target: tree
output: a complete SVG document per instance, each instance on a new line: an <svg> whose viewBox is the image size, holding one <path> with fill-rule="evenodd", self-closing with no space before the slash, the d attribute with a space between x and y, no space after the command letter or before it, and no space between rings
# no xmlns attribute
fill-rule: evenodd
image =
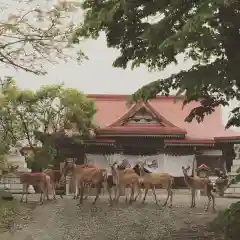
<svg viewBox="0 0 240 240"><path fill-rule="evenodd" d="M54 161L55 155L54 140L51 136L64 130L68 126L72 127L73 125L78 131L80 136L85 136L89 134L89 129L93 127L92 119L96 111L96 109L93 101L88 99L84 94L74 89L63 88L63 85L55 85L43 86L38 90L34 92L29 90L20 90L15 84L14 80L11 78L5 78L2 82L2 88L0 92L2 92L2 98L0 108L1 117L0 120L4 135L8 136L12 140L13 144L20 140L27 139L29 145L35 158L42 162L43 166L47 166L48 163ZM39 140L41 140L43 146L39 150ZM41 135L50 137L41 139Z"/></svg>
<svg viewBox="0 0 240 240"><path fill-rule="evenodd" d="M42 64L47 61L49 62L56 63L58 59L67 59L71 56L64 51L70 48L72 43L71 39L74 28L74 25L70 18L76 8L74 8L72 3L62 2L54 5L53 1L49 1L41 2L42 7L38 6L39 2L32 0L23 1L19 0L11 0L6 4L2 3L0 6L4 13L10 12L7 18L0 22L0 63L8 67L12 67L36 74L42 74L46 73ZM80 50L78 54L78 59L81 60L83 56L82 52ZM16 8L16 14L11 12L13 8Z"/></svg>
<svg viewBox="0 0 240 240"><path fill-rule="evenodd" d="M186 58L193 60L193 66L188 70L173 74L167 78L157 80L143 87L133 94L130 104L141 99L146 101L154 97L159 93L163 95L169 95L171 90L178 90L178 94L185 93L184 105L196 100L201 100L201 106L194 108L186 118L186 121L192 121L193 117L202 122L205 115L213 112L215 107L228 105L228 101L235 98L240 100L240 70L239 66L240 54L240 0L220 0L216 1L208 0L161 1L131 0L102 0L98 1L86 0L82 4L85 11L84 23L74 36L81 36L97 38L102 30L106 33L108 47L120 49L120 55L114 62L112 66L126 68L130 62L133 68L144 64L151 70L162 70L172 63L178 64L177 55L184 54ZM233 125L240 126L240 106L232 110L230 119L226 127Z"/></svg>

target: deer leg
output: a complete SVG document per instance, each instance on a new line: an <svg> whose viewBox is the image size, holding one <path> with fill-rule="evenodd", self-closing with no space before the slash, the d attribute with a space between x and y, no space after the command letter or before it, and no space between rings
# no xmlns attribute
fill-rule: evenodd
<svg viewBox="0 0 240 240"><path fill-rule="evenodd" d="M84 196L84 200L88 200L87 199L90 193L90 185L86 185L88 186L85 188L87 188L87 192L85 198Z"/></svg>
<svg viewBox="0 0 240 240"><path fill-rule="evenodd" d="M74 185L75 189L73 199L77 199L79 194L79 185L77 181L75 180L74 179L74 183L75 187Z"/></svg>
<svg viewBox="0 0 240 240"><path fill-rule="evenodd" d="M195 206L195 189L191 189L191 206L189 207L194 208Z"/></svg>
<svg viewBox="0 0 240 240"><path fill-rule="evenodd" d="M211 191L212 203L212 208L214 212L216 212L215 203L215 197L212 193Z"/></svg>
<svg viewBox="0 0 240 240"><path fill-rule="evenodd" d="M146 199L147 194L149 189L150 188L145 186L145 191L144 196L142 202L143 205Z"/></svg>
<svg viewBox="0 0 240 240"><path fill-rule="evenodd" d="M193 208L197 207L196 206L196 190L194 188L193 193Z"/></svg>
<svg viewBox="0 0 240 240"><path fill-rule="evenodd" d="M120 184L117 188L117 194L116 199L115 200L117 204L119 201L121 190L121 186Z"/></svg>
<svg viewBox="0 0 240 240"><path fill-rule="evenodd" d="M173 199L173 192L171 188L169 188L168 191L170 195L170 203L169 207L172 207Z"/></svg>
<svg viewBox="0 0 240 240"><path fill-rule="evenodd" d="M80 197L79 204L83 204L83 200L84 190L84 185L82 182L80 185Z"/></svg>
<svg viewBox="0 0 240 240"><path fill-rule="evenodd" d="M118 186L114 186L114 199L115 203L117 199L117 194Z"/></svg>
<svg viewBox="0 0 240 240"><path fill-rule="evenodd" d="M26 192L25 187L26 189L26 185L24 182L22 185L22 194L20 202L23 202L24 195Z"/></svg>
<svg viewBox="0 0 240 240"><path fill-rule="evenodd" d="M155 189L155 188L154 184L152 187L152 192L156 203L158 206L158 202Z"/></svg>
<svg viewBox="0 0 240 240"><path fill-rule="evenodd" d="M25 193L25 198L26 196L25 201L27 204L28 200L28 192L29 184L26 184Z"/></svg>
<svg viewBox="0 0 240 240"><path fill-rule="evenodd" d="M171 195L171 189L169 188L167 188L167 197L163 206L166 206L168 202L169 198Z"/></svg>
<svg viewBox="0 0 240 240"><path fill-rule="evenodd" d="M134 185L132 185L131 190L131 194L129 202L131 204L134 200Z"/></svg>
<svg viewBox="0 0 240 240"><path fill-rule="evenodd" d="M56 200L56 190L55 192L56 188L56 183L52 183L52 190L53 200Z"/></svg>
<svg viewBox="0 0 240 240"><path fill-rule="evenodd" d="M44 189L45 190L42 183L39 184L39 185L41 193L40 194L40 204L43 204L43 197L46 197L45 196L44 192L45 193ZM44 193L44 196L43 195Z"/></svg>
<svg viewBox="0 0 240 240"><path fill-rule="evenodd" d="M211 201L211 197L208 192L207 195L208 201L206 207L204 211L207 212L209 208Z"/></svg>
<svg viewBox="0 0 240 240"><path fill-rule="evenodd" d="M49 188L47 187L51 184L48 185L48 182L46 182L46 186L44 188L44 196L46 196L46 199L49 200L50 200L49 197ZM53 192L53 184L52 186L52 190ZM54 193L52 193L52 194L53 194ZM45 197L44 198L45 200Z"/></svg>
<svg viewBox="0 0 240 240"><path fill-rule="evenodd" d="M111 192L112 194L111 190L111 186L107 183L106 184L107 191L109 195L109 202L110 206L111 206L113 202L112 196Z"/></svg>
<svg viewBox="0 0 240 240"><path fill-rule="evenodd" d="M94 200L92 204L94 205L99 198L99 196L101 192L101 183L97 183L96 186L96 190L97 190L95 199Z"/></svg>
<svg viewBox="0 0 240 240"><path fill-rule="evenodd" d="M125 203L127 204L128 203L128 199L129 189L128 187L126 188L125 189ZM130 198L129 201L130 203Z"/></svg>
<svg viewBox="0 0 240 240"><path fill-rule="evenodd" d="M137 186L138 190L138 192L134 200L135 202L137 199L139 195L141 198L141 194L142 196L141 186L139 182L138 182Z"/></svg>

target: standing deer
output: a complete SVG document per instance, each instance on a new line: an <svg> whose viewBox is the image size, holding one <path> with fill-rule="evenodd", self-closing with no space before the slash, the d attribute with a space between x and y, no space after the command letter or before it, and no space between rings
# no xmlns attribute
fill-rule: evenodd
<svg viewBox="0 0 240 240"><path fill-rule="evenodd" d="M56 200L56 188L60 183L61 176L61 172L60 170L46 169L45 168L44 173L46 173L50 178L50 182L52 187L52 191L53 199ZM63 200L63 196L61 195L60 196Z"/></svg>
<svg viewBox="0 0 240 240"><path fill-rule="evenodd" d="M13 167L13 165L10 169L10 172L14 173L15 175L19 176L21 184L23 185L23 189L22 196L20 201L23 202L24 195L26 195L25 201L27 204L28 200L28 189L29 185L36 186L38 186L39 187L41 192L40 197L40 203L43 204L43 201L46 196L48 200L49 199L48 195L48 191L50 188L50 177L45 173L40 172L36 173L28 172L20 172L17 170L19 167L20 166Z"/></svg>
<svg viewBox="0 0 240 240"><path fill-rule="evenodd" d="M112 175L116 185L115 194L115 201L117 202L119 201L121 189L127 190L125 189L128 187L130 187L131 191L131 195L129 199L129 203L132 203L132 201L135 201L140 194L141 196L141 189L139 179L139 177L132 168L129 167L131 166L125 166L125 161L123 161L122 164L121 164L117 166L115 161L111 168L112 170ZM135 188L138 192L138 195L137 195L134 200L134 192ZM126 203L128 202L128 198L126 193Z"/></svg>
<svg viewBox="0 0 240 240"><path fill-rule="evenodd" d="M158 202L155 190L155 187L160 185L162 188L166 189L168 194L164 204L163 206L166 206L170 196L170 203L169 207L173 207L172 206L173 197L172 186L174 182L174 177L167 173L152 173L145 169L144 166L145 162L141 164L140 163L135 165L134 170L139 176L141 176L140 180L142 184L143 184L145 188L145 192L144 197L142 201L142 203L144 203L149 189L151 188L153 193L156 204L158 205Z"/></svg>
<svg viewBox="0 0 240 240"><path fill-rule="evenodd" d="M73 199L78 199L80 195L79 194L79 185L77 184L77 180L76 178L77 174L81 172L83 170L81 169L90 168L96 168L96 166L92 164L83 164L77 165L74 163L68 163L67 161L67 169L64 167L66 167L66 160L63 168L61 176L60 182L62 182L65 180L68 173L72 173L72 178L74 189L74 194ZM88 193L90 192L91 184L87 183L84 187L86 187L87 185ZM84 200L87 199L88 196L86 195L84 199ZM67 173L66 171L67 170Z"/></svg>
<svg viewBox="0 0 240 240"><path fill-rule="evenodd" d="M104 185L103 187L107 188L109 195L110 200L110 204L112 203L112 199L110 193L110 191L107 185L107 171L104 169L93 167L95 168L76 167L76 165L75 164L71 165L66 161L62 171L62 175L61 179L64 179L68 173L68 172L72 172L74 178L75 184L78 190L80 186L80 199L79 203L82 204L83 202L84 186L87 184L95 185L97 191L96 196L93 202L93 204L95 204L99 197L101 191L102 185Z"/></svg>
<svg viewBox="0 0 240 240"><path fill-rule="evenodd" d="M213 185L212 185L210 180L207 178L194 177L188 176L188 172L190 168L190 166L189 166L186 168L185 169L182 165L183 176L184 174L184 180L186 184L191 190L191 206L189 207L193 208L196 207L196 202L195 198L196 194L196 190L201 190L201 189L205 190L208 200L207 206L204 211L208 211L210 205L211 199L212 201L212 208L214 212L216 211L215 206L215 198L212 192L213 190Z"/></svg>

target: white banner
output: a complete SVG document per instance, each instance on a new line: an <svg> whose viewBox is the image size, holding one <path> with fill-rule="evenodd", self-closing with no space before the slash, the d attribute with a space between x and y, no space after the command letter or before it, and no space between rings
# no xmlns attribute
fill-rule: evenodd
<svg viewBox="0 0 240 240"><path fill-rule="evenodd" d="M165 155L164 158L164 172L168 173L175 177L182 177L183 175L182 166L186 167L190 166L189 173L190 174L192 173L192 169L194 160L195 160L195 156L194 155L178 156L169 155Z"/></svg>

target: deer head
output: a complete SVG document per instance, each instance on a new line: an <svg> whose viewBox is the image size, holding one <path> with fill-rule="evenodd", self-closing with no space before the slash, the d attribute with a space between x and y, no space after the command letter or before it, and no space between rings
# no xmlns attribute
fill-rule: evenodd
<svg viewBox="0 0 240 240"><path fill-rule="evenodd" d="M183 165L182 167L182 170L184 175L188 175L188 172L190 168L190 167L189 165L186 169Z"/></svg>

